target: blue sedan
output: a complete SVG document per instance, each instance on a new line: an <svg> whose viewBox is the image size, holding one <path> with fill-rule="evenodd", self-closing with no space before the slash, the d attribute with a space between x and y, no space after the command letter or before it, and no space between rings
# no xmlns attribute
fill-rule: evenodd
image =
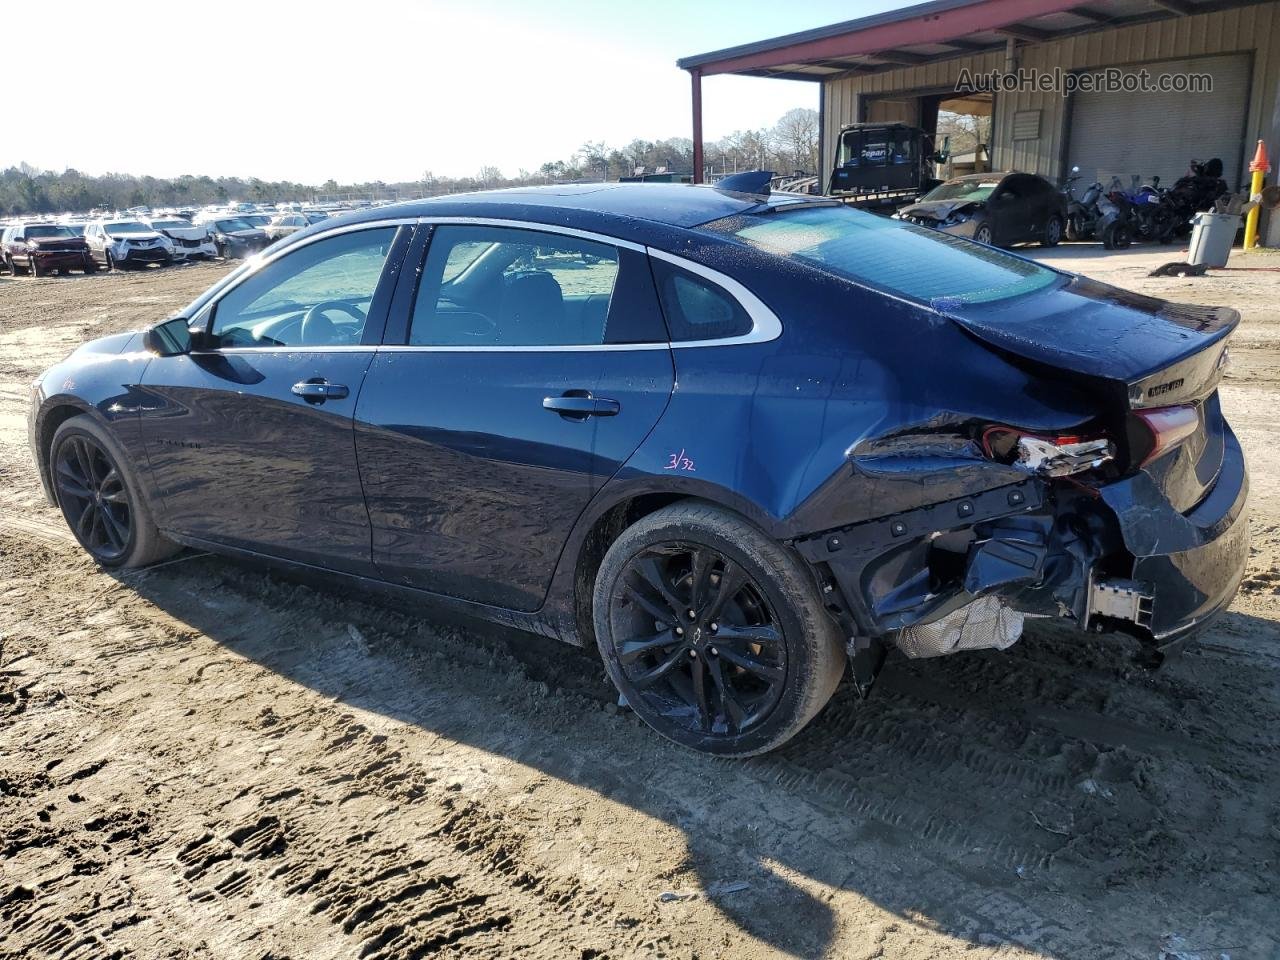
<svg viewBox="0 0 1280 960"><path fill-rule="evenodd" d="M575 643L595 644L622 697L651 727L680 745L741 757L778 747L817 714L845 676L865 695L890 648L915 658L1014 644L1028 615L1134 636L1151 665L1232 600L1248 553L1245 470L1239 444L1220 412L1217 388L1237 313L1142 298L985 246L819 199L681 185L595 185L482 193L401 204L322 222L278 242L154 328L89 342L34 383L29 437L48 493L85 549L105 568L150 565L187 545L444 606Z"/></svg>

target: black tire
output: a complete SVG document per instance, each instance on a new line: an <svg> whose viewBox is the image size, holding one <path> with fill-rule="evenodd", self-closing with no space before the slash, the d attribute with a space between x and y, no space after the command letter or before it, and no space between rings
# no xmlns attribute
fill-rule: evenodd
<svg viewBox="0 0 1280 960"><path fill-rule="evenodd" d="M625 530L607 551L598 573L593 595L593 618L598 647L611 680L638 716L665 738L683 746L720 756L744 757L767 752L790 740L824 707L840 682L846 661L837 627L823 608L812 579L796 556L739 516L713 505L688 501L657 511Z"/></svg>
<svg viewBox="0 0 1280 960"><path fill-rule="evenodd" d="M978 242L991 245L993 238L993 233L989 224L984 222L978 225L975 231L973 239Z"/></svg>
<svg viewBox="0 0 1280 960"><path fill-rule="evenodd" d="M110 251L108 249L105 253L105 269L109 271L113 271L117 269L117 265Z"/></svg>
<svg viewBox="0 0 1280 960"><path fill-rule="evenodd" d="M87 275L96 273L98 270L98 266L95 260L90 256L85 262L83 268L83 272Z"/></svg>
<svg viewBox="0 0 1280 960"><path fill-rule="evenodd" d="M110 568L131 568L145 566L171 556L182 548L164 537L155 525L132 465L115 440L88 415L77 415L65 421L56 430L49 449L49 468L59 506L67 523L80 544L100 565Z"/></svg>
<svg viewBox="0 0 1280 960"><path fill-rule="evenodd" d="M1060 217L1054 216L1047 222L1041 241L1041 246L1046 247L1055 247L1061 242L1063 235L1063 223Z"/></svg>
<svg viewBox="0 0 1280 960"><path fill-rule="evenodd" d="M28 267L29 273L32 278L38 278L44 275L34 255L30 255L28 261Z"/></svg>
<svg viewBox="0 0 1280 960"><path fill-rule="evenodd" d="M3 268L12 276L16 277L17 273L16 268L11 259L8 255L5 255L2 262Z"/></svg>

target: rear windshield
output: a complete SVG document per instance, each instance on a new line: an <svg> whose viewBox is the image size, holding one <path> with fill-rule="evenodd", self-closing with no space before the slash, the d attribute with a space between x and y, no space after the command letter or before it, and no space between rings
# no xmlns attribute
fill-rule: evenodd
<svg viewBox="0 0 1280 960"><path fill-rule="evenodd" d="M704 229L727 233L772 254L793 258L831 273L943 309L946 300L973 303L1001 300L1040 290L1054 284L1060 275L1044 267L995 249L930 229L841 206L816 206L805 209L798 206L776 212L736 216L706 225Z"/></svg>

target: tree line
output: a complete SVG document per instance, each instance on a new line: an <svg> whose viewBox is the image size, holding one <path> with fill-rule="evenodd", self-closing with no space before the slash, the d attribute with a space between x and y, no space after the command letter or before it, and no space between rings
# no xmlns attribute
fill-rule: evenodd
<svg viewBox="0 0 1280 960"><path fill-rule="evenodd" d="M692 173L692 140L677 137L654 141L636 139L621 148L589 140L568 158L549 161L532 170L504 171L495 166L484 166L472 177L438 177L427 170L419 180L394 183L378 181L342 184L331 179L319 185L248 178L186 175L171 178L115 173L93 176L70 168L61 172L39 170L25 163L0 171L0 216L6 216L100 209L121 210L137 206L160 207L198 206L231 201L309 201L325 197L407 198L491 188L579 180L613 180L640 172ZM705 172L712 177L743 170L769 169L781 174L818 172L818 113L801 107L788 112L770 128L737 132L704 145Z"/></svg>

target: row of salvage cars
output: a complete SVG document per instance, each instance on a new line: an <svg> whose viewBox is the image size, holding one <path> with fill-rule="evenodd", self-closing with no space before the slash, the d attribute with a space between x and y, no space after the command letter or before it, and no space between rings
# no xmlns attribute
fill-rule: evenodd
<svg viewBox="0 0 1280 960"><path fill-rule="evenodd" d="M0 234L0 268L13 276L23 271L33 277L72 272L94 273L101 269L128 269L190 261L247 257L269 246L273 241L312 224L324 215L286 213L259 223L244 216L216 214L189 220L177 215L144 219L102 219L84 223L26 222L8 224Z"/></svg>

